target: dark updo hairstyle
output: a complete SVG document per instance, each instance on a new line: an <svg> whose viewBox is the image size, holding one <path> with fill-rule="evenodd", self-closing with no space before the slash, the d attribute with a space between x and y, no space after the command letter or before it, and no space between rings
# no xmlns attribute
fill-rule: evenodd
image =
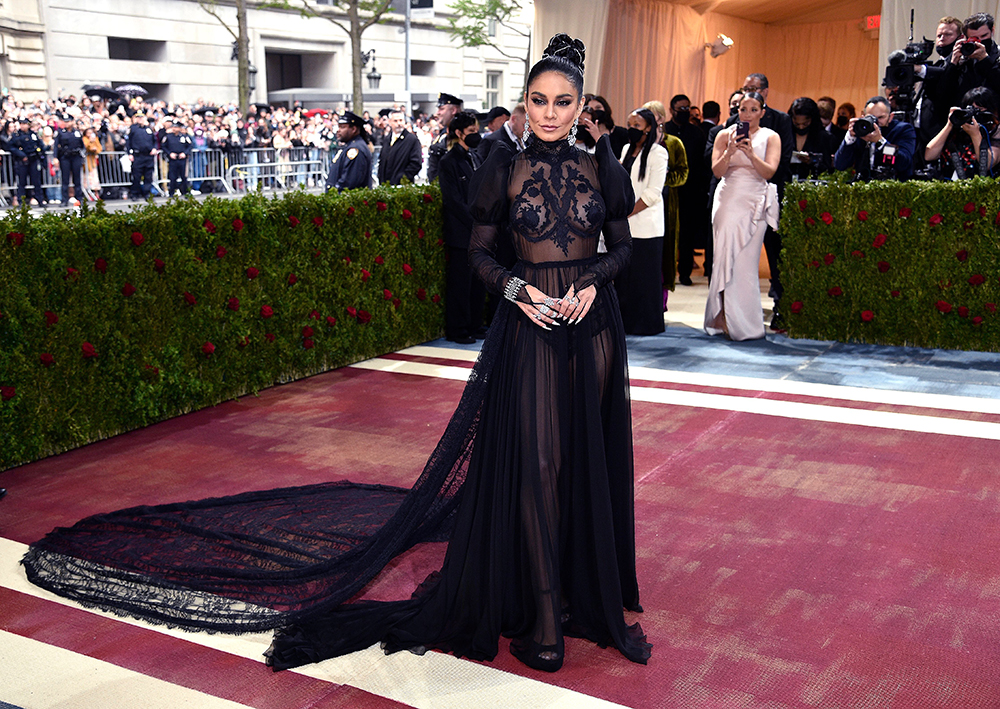
<svg viewBox="0 0 1000 709"><path fill-rule="evenodd" d="M447 148L450 149L458 142L458 135L471 125L478 125L478 121L474 112L468 111L460 111L453 117L448 126L447 133Z"/></svg>
<svg viewBox="0 0 1000 709"><path fill-rule="evenodd" d="M560 73L573 85L577 92L578 98L583 96L585 52L585 47L582 41L575 39L564 33L560 33L551 38L540 60L534 64L529 72L526 83L526 91L537 77L543 73L553 71Z"/></svg>
<svg viewBox="0 0 1000 709"><path fill-rule="evenodd" d="M643 119L646 125L649 130L645 137L643 144L640 161L639 180L645 179L646 170L648 155L653 144L657 143L657 122L655 116L650 109L643 108L639 108L632 112Z"/></svg>
<svg viewBox="0 0 1000 709"><path fill-rule="evenodd" d="M743 97L739 100L741 104L744 99L750 98L756 100L760 105L762 109L766 108L766 103L763 97L759 92L751 90L743 93Z"/></svg>

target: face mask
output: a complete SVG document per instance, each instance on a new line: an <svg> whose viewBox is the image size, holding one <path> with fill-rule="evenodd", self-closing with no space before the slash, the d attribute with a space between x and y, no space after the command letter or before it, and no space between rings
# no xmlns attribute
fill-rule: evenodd
<svg viewBox="0 0 1000 709"><path fill-rule="evenodd" d="M736 115L738 112L738 107L736 106L731 106L729 110L729 115L732 116Z"/></svg>
<svg viewBox="0 0 1000 709"><path fill-rule="evenodd" d="M808 135L810 131L810 126L802 127L803 128L795 127L793 129L795 134L802 136Z"/></svg>
<svg viewBox="0 0 1000 709"><path fill-rule="evenodd" d="M981 42L986 50L988 55L992 53L994 48L994 43L991 37Z"/></svg>
<svg viewBox="0 0 1000 709"><path fill-rule="evenodd" d="M465 145L470 149L475 149L480 143L483 137L478 133L474 133L465 136L464 139Z"/></svg>
<svg viewBox="0 0 1000 709"><path fill-rule="evenodd" d="M946 46L940 46L935 48L935 50L940 57L946 58L950 56L953 52L955 43L954 42Z"/></svg>
<svg viewBox="0 0 1000 709"><path fill-rule="evenodd" d="M629 143L633 145L637 144L642 141L645 135L643 131L639 129L631 126L628 130L628 135Z"/></svg>
<svg viewBox="0 0 1000 709"><path fill-rule="evenodd" d="M841 115L837 117L836 123L838 127L842 128L846 128L849 123L849 118L845 115Z"/></svg>
<svg viewBox="0 0 1000 709"><path fill-rule="evenodd" d="M690 107L685 106L681 106L674 109L674 118L676 122L681 123L690 122Z"/></svg>

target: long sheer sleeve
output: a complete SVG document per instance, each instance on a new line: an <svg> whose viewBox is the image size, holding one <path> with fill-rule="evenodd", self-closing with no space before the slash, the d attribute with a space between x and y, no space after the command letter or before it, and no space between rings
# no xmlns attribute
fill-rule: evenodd
<svg viewBox="0 0 1000 709"><path fill-rule="evenodd" d="M511 272L495 260L496 245L508 211L508 189L510 169L513 153L504 142L498 140L496 145L491 151L486 161L475 172L470 188L470 209L473 225L469 248L469 264L490 292L497 294L503 294L511 276ZM527 303L531 301L522 287L517 295L518 300Z"/></svg>
<svg viewBox="0 0 1000 709"><path fill-rule="evenodd" d="M635 198L629 175L621 164L615 159L607 136L603 136L598 142L595 154L598 164L598 176L606 210L603 230L607 253L601 254L599 260L575 280L574 288L577 292L594 284L599 288L612 281L628 263L631 256L632 247L628 216L635 204Z"/></svg>

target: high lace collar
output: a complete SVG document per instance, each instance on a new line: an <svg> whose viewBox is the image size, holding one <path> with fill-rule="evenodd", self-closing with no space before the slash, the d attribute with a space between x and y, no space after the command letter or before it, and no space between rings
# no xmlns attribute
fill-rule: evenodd
<svg viewBox="0 0 1000 709"><path fill-rule="evenodd" d="M569 143L568 138L564 138L556 141L544 141L532 134L526 146L526 151L543 158L550 159L556 157L562 158L570 154L574 149Z"/></svg>

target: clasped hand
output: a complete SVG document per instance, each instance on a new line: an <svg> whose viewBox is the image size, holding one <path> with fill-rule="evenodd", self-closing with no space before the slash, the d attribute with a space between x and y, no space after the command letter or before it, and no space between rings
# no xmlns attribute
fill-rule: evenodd
<svg viewBox="0 0 1000 709"><path fill-rule="evenodd" d="M564 323L571 325L579 322L589 311L596 296L596 288L593 284L577 292L572 284L563 298L552 298L530 284L525 284L524 289L530 299L530 303L515 301L519 308L537 325L547 330L551 330L552 325L558 326Z"/></svg>

